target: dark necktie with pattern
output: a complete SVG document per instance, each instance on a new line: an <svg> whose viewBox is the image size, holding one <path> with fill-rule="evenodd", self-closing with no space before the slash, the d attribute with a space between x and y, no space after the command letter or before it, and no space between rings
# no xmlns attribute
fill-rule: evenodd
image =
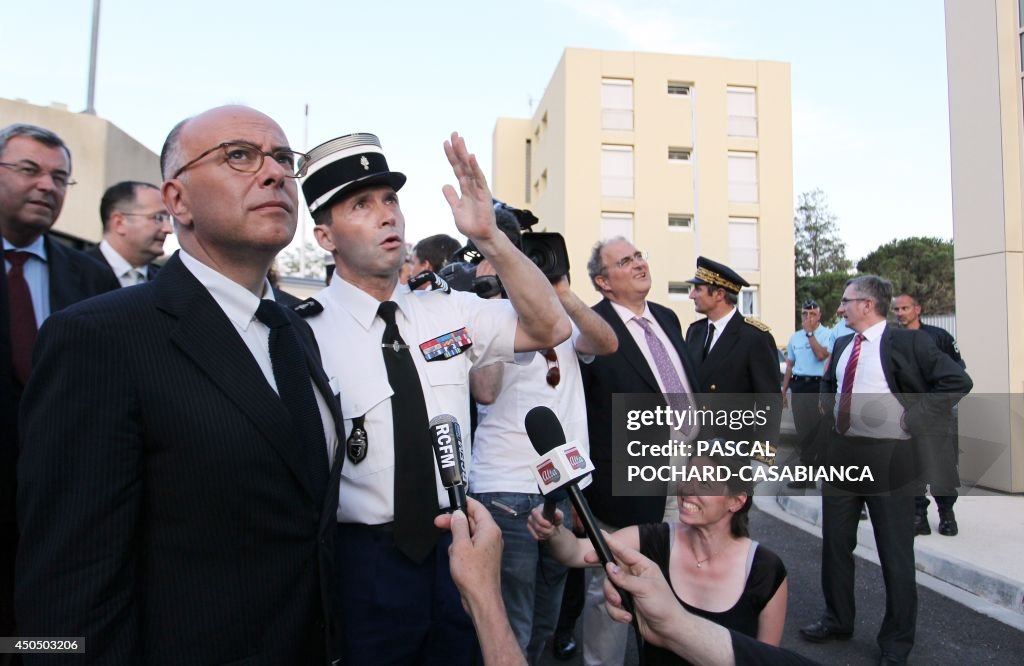
<svg viewBox="0 0 1024 666"><path fill-rule="evenodd" d="M30 292L23 270L25 263L32 255L24 251L8 250L5 253L6 258L11 264L11 268L7 275L7 284L9 304L9 324L11 340L11 355L16 377L24 386L28 381L31 371L31 359L38 328Z"/></svg>
<svg viewBox="0 0 1024 666"><path fill-rule="evenodd" d="M379 304L378 315L386 323L382 341L382 351L389 382L393 391L391 401L393 421L395 466L394 489L395 516L394 535L397 548L416 563L422 562L434 550L439 534L432 521L439 511L435 479L433 452L428 429L429 420L417 370L407 345L400 335L396 320L397 304L391 300Z"/></svg>
<svg viewBox="0 0 1024 666"><path fill-rule="evenodd" d="M303 459L312 467L327 459L327 448L322 419L312 385L306 357L294 328L280 305L271 300L263 299L256 312L256 318L270 328L269 348L274 377L280 398L291 415L297 439L303 450ZM318 475L318 469L310 469L315 479Z"/></svg>

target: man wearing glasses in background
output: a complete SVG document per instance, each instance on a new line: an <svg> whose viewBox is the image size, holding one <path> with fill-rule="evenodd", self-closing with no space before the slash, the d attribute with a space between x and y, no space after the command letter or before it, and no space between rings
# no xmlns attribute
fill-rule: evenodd
<svg viewBox="0 0 1024 666"><path fill-rule="evenodd" d="M156 185L135 181L123 181L108 188L101 199L100 214L103 226L103 239L99 245L85 252L91 256L106 263L123 287L144 283L154 277L159 268L153 261L164 253L163 247L166 236L172 232L170 216L163 202L160 190Z"/></svg>
<svg viewBox="0 0 1024 666"><path fill-rule="evenodd" d="M665 405L663 395L684 396L692 403L692 395L698 384L688 358L679 320L672 310L646 300L653 282L646 256L625 238L617 237L597 242L586 266L594 287L604 298L592 308L612 326L618 340L618 351L581 366L587 407L587 418L592 460L595 467L592 484L585 490L591 508L603 528L613 531L624 526L662 521L666 507L666 492L656 496L613 496L613 474L620 483L625 480L626 465L613 465L613 442L627 435L624 423L617 423L613 416L612 397L614 393L644 394L650 397L648 408ZM628 628L610 619L604 609L603 569L590 567L586 572L587 580L583 614L584 636L584 665L623 664ZM629 433L622 441L667 442L669 438L682 439L686 434L672 432L666 426ZM670 402L676 410L682 407L672 398ZM648 464L647 459L637 458L638 464ZM619 433L613 433L613 426L619 427Z"/></svg>
<svg viewBox="0 0 1024 666"><path fill-rule="evenodd" d="M0 130L0 235L3 239L4 270L0 275L0 636L16 636L13 620L13 596L14 562L18 534L15 515L16 468L18 449L18 409L23 389L31 373L32 351L39 325L52 313L90 296L117 288L117 281L94 260L51 239L48 233L59 216L67 190L72 184L70 151L59 136L46 129L26 124L13 124Z"/></svg>
<svg viewBox="0 0 1024 666"><path fill-rule="evenodd" d="M299 160L277 123L251 108L227 105L180 122L168 135L161 156L163 202L174 217L181 248L151 282L105 295L54 315L40 331L34 373L24 395L18 501L20 533L16 581L17 614L21 636L84 637L83 663L151 664L327 664L330 653L330 588L340 460L335 454L342 418L309 329L294 313L276 303L266 275L277 253L291 241L297 224Z"/></svg>

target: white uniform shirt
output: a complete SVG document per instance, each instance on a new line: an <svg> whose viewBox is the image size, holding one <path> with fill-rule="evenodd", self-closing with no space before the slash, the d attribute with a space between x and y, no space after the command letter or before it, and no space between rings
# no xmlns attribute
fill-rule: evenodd
<svg viewBox="0 0 1024 666"><path fill-rule="evenodd" d="M531 463L539 457L524 429L526 414L536 406L548 406L561 422L567 442L576 441L589 457L589 445L585 399L578 360L589 363L594 356L577 356L575 345L581 331L573 324L572 337L555 347L561 380L553 388L545 381L550 365L542 352L530 352L528 363L504 363L501 389L494 404L478 406L479 421L476 432L470 488L474 493L495 492L540 493L531 469Z"/></svg>
<svg viewBox="0 0 1024 666"><path fill-rule="evenodd" d="M844 435L854 437L866 437L882 439L908 439L912 436L900 426L905 411L891 391L884 375L880 354L881 338L887 323L883 320L863 331L864 339L861 343L858 361L855 371L852 390L850 414L850 428ZM836 365L837 381L837 390L834 414L838 422L840 396L844 387L846 369L856 340L855 336L841 354Z"/></svg>
<svg viewBox="0 0 1024 666"><path fill-rule="evenodd" d="M331 285L314 296L325 307L323 312L306 320L316 333L325 368L333 386L338 386L346 438L351 434L353 417L363 416L368 442L367 455L360 463L344 460L339 496L338 521L373 525L394 520L394 452L391 390L383 358L381 344L385 325L377 315L379 301L335 274ZM483 299L471 293L432 291L414 296L405 285L398 285L390 299L397 303L396 321L402 338L407 343L418 372L429 419L445 413L454 416L461 426L466 467L471 466L468 372L471 366L512 360L517 317L508 301ZM465 327L473 345L462 353L445 359L427 362L419 345ZM434 466L438 500L442 508L449 506L448 497Z"/></svg>

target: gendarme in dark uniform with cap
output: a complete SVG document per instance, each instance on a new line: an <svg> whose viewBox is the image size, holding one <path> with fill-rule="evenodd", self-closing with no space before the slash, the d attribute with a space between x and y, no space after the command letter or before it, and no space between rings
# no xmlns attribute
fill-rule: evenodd
<svg viewBox="0 0 1024 666"><path fill-rule="evenodd" d="M355 134L334 139L311 150L303 191L316 225L314 232L321 247L332 254L336 267L331 284L297 309L316 334L325 369L342 407L345 437L335 540L338 568L335 582L343 664L479 663L480 657L472 624L465 612L449 571L448 548L452 538L433 527L434 516L449 505L449 496L438 478L427 426L431 418L452 414L462 426L464 460L471 462L468 373L472 366L513 360L515 352L552 347L568 337L571 329L548 280L496 227L492 199L481 171L456 134L445 151L459 181L461 196L451 187L444 190L458 227L490 261L506 285L509 300L484 300L471 293L437 290L415 294L397 280L404 257L405 222L397 194L406 176L390 170L375 135Z"/></svg>
<svg viewBox="0 0 1024 666"><path fill-rule="evenodd" d="M697 373L701 394L759 394L772 404L767 413L769 423L750 434L765 442L777 439L781 414L781 398L777 347L768 327L757 319L742 316L735 306L742 287L748 287L749 283L729 267L701 256L697 260L696 276L687 281L694 285L689 294L697 312L706 316L690 325L686 333L686 344ZM736 440L736 433L720 433Z"/></svg>

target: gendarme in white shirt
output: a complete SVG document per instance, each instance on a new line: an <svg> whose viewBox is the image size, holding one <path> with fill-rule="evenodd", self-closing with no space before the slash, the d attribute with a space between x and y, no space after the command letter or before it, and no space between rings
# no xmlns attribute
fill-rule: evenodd
<svg viewBox="0 0 1024 666"><path fill-rule="evenodd" d="M306 320L315 331L325 368L333 386L338 386L346 437L351 433L353 417L363 416L368 442L367 455L360 463L344 460L339 495L338 522L380 524L394 520L394 452L391 390L382 354L383 321L377 316L379 301L336 274L330 286L314 295L325 311ZM417 369L429 419L445 413L455 416L462 429L465 460L469 469L471 462L468 373L472 366L513 359L517 315L506 300L484 300L472 293L432 291L414 296L405 285L397 285L389 300L397 302L396 322ZM419 346L464 327L473 343L464 353L441 360L427 362ZM435 467L438 502L443 509L449 505L447 492L442 486Z"/></svg>

